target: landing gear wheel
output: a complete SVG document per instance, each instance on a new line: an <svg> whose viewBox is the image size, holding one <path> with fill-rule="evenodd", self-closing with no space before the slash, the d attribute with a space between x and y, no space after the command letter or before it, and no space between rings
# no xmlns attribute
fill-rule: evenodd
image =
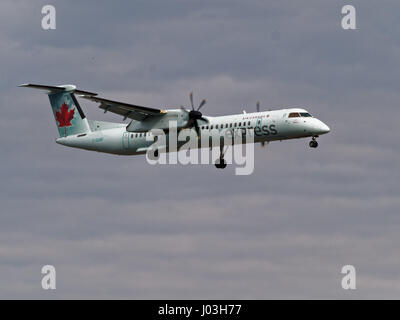
<svg viewBox="0 0 400 320"><path fill-rule="evenodd" d="M224 151L223 153L224 146L222 143L220 146L220 157L216 162L215 164L216 168L221 169L222 169L226 168L227 164L225 160L224 159Z"/></svg>
<svg viewBox="0 0 400 320"><path fill-rule="evenodd" d="M220 159L216 161L215 166L215 167L219 169L223 169L226 168L227 164L225 160L222 158L220 158Z"/></svg>
<svg viewBox="0 0 400 320"><path fill-rule="evenodd" d="M312 148L317 148L318 146L318 142L314 140L313 140L309 142L309 146Z"/></svg>

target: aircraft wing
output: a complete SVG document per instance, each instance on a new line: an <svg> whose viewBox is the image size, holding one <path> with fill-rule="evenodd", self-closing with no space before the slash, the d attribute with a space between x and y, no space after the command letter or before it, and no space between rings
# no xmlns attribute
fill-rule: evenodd
<svg viewBox="0 0 400 320"><path fill-rule="evenodd" d="M147 107L130 104L110 100L93 96L94 95L82 95L81 97L101 104L98 106L105 111L103 112L111 112L115 113L124 117L124 119L129 118L140 121L152 116L161 116L167 113L166 111L158 109Z"/></svg>

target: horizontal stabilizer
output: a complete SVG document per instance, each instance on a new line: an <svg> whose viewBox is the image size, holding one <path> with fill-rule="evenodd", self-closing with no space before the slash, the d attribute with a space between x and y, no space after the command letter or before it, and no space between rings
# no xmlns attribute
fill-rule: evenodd
<svg viewBox="0 0 400 320"><path fill-rule="evenodd" d="M71 91L79 95L94 96L98 94L86 91L78 90L75 85L70 85L50 86L46 85L30 84L22 84L18 86L21 87L27 87L35 89L44 90L50 93L55 93Z"/></svg>

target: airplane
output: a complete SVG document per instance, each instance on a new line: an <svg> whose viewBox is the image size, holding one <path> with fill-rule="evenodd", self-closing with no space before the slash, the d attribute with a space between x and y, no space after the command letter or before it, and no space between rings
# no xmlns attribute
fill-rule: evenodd
<svg viewBox="0 0 400 320"><path fill-rule="evenodd" d="M153 129L161 129L168 135L170 121L176 121L176 129L181 130L195 130L199 142L205 133L221 138L227 131L232 132L240 130L244 132L248 131L254 134L254 143L259 143L263 146L272 141L279 141L291 139L311 137L309 144L310 148L315 148L319 145L316 139L321 135L329 133L331 129L320 120L314 117L305 108L291 108L267 111L260 111L260 102L256 103L256 112L229 115L216 117L204 116L200 110L207 102L203 99L196 109L193 100L193 92L189 95L190 109L182 107L168 110L142 106L115 101L99 97L96 93L80 90L74 85L65 85L53 86L33 84L22 84L18 87L25 87L44 90L48 95L59 132L60 137L56 139L57 143L65 146L118 155L136 155L145 154L156 140L151 138ZM87 119L78 101L76 96L98 103L100 109L122 116L124 121L128 118L132 120L128 124L91 120ZM216 168L222 169L228 165L224 159L223 142L220 146L220 159L215 164ZM169 152L168 144L166 145L162 152ZM196 147L202 147L200 143Z"/></svg>

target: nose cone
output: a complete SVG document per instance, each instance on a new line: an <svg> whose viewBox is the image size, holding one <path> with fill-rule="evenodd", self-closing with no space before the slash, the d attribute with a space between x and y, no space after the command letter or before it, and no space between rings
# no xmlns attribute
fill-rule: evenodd
<svg viewBox="0 0 400 320"><path fill-rule="evenodd" d="M319 127L320 134L325 134L330 132L330 128L325 124L321 122L320 129Z"/></svg>
<svg viewBox="0 0 400 320"><path fill-rule="evenodd" d="M312 124L312 132L316 135L320 135L325 134L329 132L330 132L330 128L324 123L321 121L317 119L315 119L315 120Z"/></svg>

